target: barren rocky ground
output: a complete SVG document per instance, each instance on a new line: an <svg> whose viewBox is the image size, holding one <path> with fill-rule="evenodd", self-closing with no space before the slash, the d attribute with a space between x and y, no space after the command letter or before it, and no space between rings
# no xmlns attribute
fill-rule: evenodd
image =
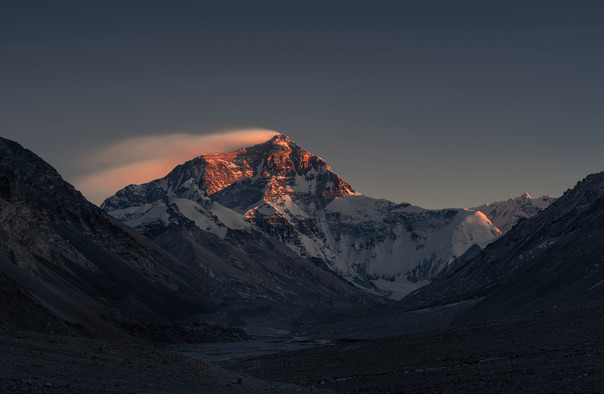
<svg viewBox="0 0 604 394"><path fill-rule="evenodd" d="M335 391L352 392L507 392L530 391L563 392L604 392L604 307L588 308L546 312L506 320L396 337L356 341L292 352L281 353L222 363L226 367L237 372L251 375L260 379L287 382L307 387L315 386Z"/></svg>
<svg viewBox="0 0 604 394"><path fill-rule="evenodd" d="M312 387L304 388L289 384L269 383L198 360L179 355L141 343L95 340L53 335L0 331L0 393L96 393L182 393L267 392L277 393L288 392L317 392Z"/></svg>

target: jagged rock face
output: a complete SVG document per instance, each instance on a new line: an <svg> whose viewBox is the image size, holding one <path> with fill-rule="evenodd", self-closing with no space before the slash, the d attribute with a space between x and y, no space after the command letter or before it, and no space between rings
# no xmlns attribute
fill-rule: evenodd
<svg viewBox="0 0 604 394"><path fill-rule="evenodd" d="M276 201L288 194L293 200L314 197L328 200L350 194L354 194L351 187L332 171L324 160L304 150L287 137L282 135L278 135L266 143L231 153L201 156L200 158L208 163L203 175L208 195L212 195L245 178L260 178L266 181L267 188L264 197L267 201ZM311 185L307 190L295 189L297 177L303 177L306 185Z"/></svg>
<svg viewBox="0 0 604 394"><path fill-rule="evenodd" d="M533 199L528 193L524 193L523 195L503 201L500 201L475 207L470 209L484 213L495 226L503 233L507 233L519 220L532 217L542 210L546 208L556 200L556 197L547 196L543 196Z"/></svg>
<svg viewBox="0 0 604 394"><path fill-rule="evenodd" d="M431 211L406 204L401 205L357 195L351 186L334 173L324 160L304 150L284 135L277 135L268 142L226 154L204 155L180 165L164 178L143 185L127 187L105 201L101 207L121 221L150 236L171 224L178 224L186 218L201 228L227 239L233 231L260 231L281 241L300 256L341 276L361 287L397 298L425 283L454 259L475 243L483 247L500 234L483 214L467 210L451 210Z"/></svg>
<svg viewBox="0 0 604 394"><path fill-rule="evenodd" d="M203 155L176 167L167 177L144 185L127 187L102 203L105 210L114 210L135 204L152 203L166 194L173 192L184 198L203 200L209 196L216 200L227 201L225 205L241 211L259 202L240 198L241 188L252 184L254 189L262 189L261 201L274 202L288 195L292 200L317 199L326 201L354 193L351 186L334 173L324 160L304 150L287 137L282 135L277 135L268 142L229 153ZM236 201L228 201L234 191L237 195ZM300 183L304 188L297 188Z"/></svg>
<svg viewBox="0 0 604 394"><path fill-rule="evenodd" d="M491 319L522 313L567 306L603 304L604 300L604 219L604 172L587 177L541 212L531 218L521 220L506 234L476 255L456 264L450 272L427 286L409 295L402 301L414 307L452 303L474 298L484 298L464 317L465 321Z"/></svg>

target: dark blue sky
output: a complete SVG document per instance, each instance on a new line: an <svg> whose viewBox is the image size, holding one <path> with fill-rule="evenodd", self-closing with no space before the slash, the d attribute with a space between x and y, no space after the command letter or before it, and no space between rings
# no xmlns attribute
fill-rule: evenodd
<svg viewBox="0 0 604 394"><path fill-rule="evenodd" d="M593 1L385 1L290 1L205 2L201 1L56 1L0 0L0 87L1 135L18 141L52 163L69 180L83 174L77 162L91 150L127 137L185 132L200 134L245 127L275 128L322 157L359 192L400 202L409 201L425 207L472 206L528 192L534 195L559 194L590 172L604 170L604 3Z"/></svg>

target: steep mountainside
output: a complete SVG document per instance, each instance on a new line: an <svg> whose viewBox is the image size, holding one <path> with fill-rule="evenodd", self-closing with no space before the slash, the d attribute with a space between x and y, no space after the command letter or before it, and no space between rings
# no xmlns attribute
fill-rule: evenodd
<svg viewBox="0 0 604 394"><path fill-rule="evenodd" d="M534 199L527 193L524 194L515 198L511 198L507 200L482 205L477 207L471 208L471 210L479 211L485 214L490 221L500 230L504 233L508 232L520 219L529 218L535 215L540 211L546 208L557 199L550 196L544 196Z"/></svg>
<svg viewBox="0 0 604 394"><path fill-rule="evenodd" d="M261 232L278 240L305 259L334 272L361 287L397 298L424 284L473 244L483 247L498 236L499 232L482 213L456 209L431 211L407 204L398 205L384 200L373 199L356 194L351 186L334 173L324 160L306 151L284 135L278 135L265 143L226 154L202 155L177 167L165 177L146 184L128 186L106 200L101 207L116 218L155 239L170 226L182 227L189 222L226 240L235 239L234 234Z"/></svg>
<svg viewBox="0 0 604 394"><path fill-rule="evenodd" d="M411 307L448 304L479 297L484 299L464 315L461 320L479 320L566 306L604 304L604 211L604 172L588 176L547 208L532 218L522 220L506 234L472 258L459 262L448 274L406 297L402 303Z"/></svg>
<svg viewBox="0 0 604 394"><path fill-rule="evenodd" d="M335 309L342 310L372 305L383 302L364 293L337 276L318 267L299 256L278 241L258 231L230 230L229 237L223 239L212 233L202 230L192 221L185 223L182 217L179 224L172 223L162 231L154 234L153 240L195 271L211 280L219 290L213 294L214 310L203 316L202 320L222 324L240 326L256 326L278 321L295 320L300 313Z"/></svg>
<svg viewBox="0 0 604 394"><path fill-rule="evenodd" d="M208 298L212 283L190 273L187 267L142 236L114 219L89 202L60 176L52 167L34 154L12 141L0 139L0 270L6 281L17 284L26 298L21 300L6 298L6 302L32 302L57 317L69 331L111 330L98 316L114 309L165 322L190 316L204 311L209 303ZM13 318L3 316L4 320Z"/></svg>

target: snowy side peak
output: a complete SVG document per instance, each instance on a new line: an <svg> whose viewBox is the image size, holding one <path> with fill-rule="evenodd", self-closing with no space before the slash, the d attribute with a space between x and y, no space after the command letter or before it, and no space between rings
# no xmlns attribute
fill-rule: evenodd
<svg viewBox="0 0 604 394"><path fill-rule="evenodd" d="M505 200L482 205L470 209L481 212L486 215L491 222L504 233L508 232L521 218L529 218L535 215L540 211L546 208L557 199L550 196L543 196L533 199L527 192L517 197Z"/></svg>

